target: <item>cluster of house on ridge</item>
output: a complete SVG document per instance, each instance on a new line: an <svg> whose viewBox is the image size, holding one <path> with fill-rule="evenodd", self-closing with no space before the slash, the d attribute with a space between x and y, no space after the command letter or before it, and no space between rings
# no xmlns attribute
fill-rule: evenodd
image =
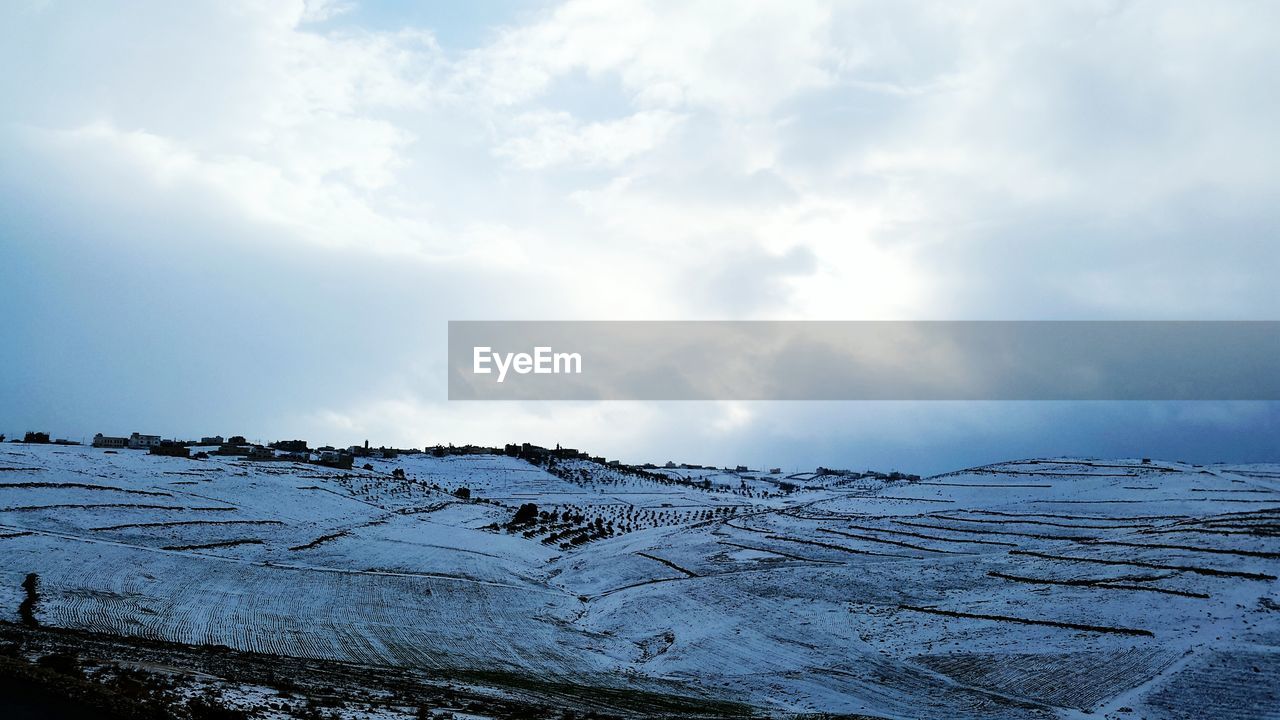
<svg viewBox="0 0 1280 720"><path fill-rule="evenodd" d="M544 465L559 460L576 459L585 460L612 467L628 467L645 470L656 470L660 466L650 463L633 466L626 466L618 460L611 460L598 456L591 456L585 452L570 448L563 448L558 445L554 450L529 443L521 444L509 444L504 447L503 454L527 460L536 464ZM678 464L669 460L662 467L666 469L695 469L718 470L722 468L686 463ZM723 471L741 473L752 472L746 465L738 465L732 468L725 466ZM782 474L782 468L770 468L767 473L774 475Z"/></svg>
<svg viewBox="0 0 1280 720"><path fill-rule="evenodd" d="M27 431L22 440L15 439L10 442L16 443L37 444L70 445L80 445L80 442L67 439L57 439L51 438L48 432ZM0 442L5 441L5 435L0 434Z"/></svg>
<svg viewBox="0 0 1280 720"><path fill-rule="evenodd" d="M94 436L92 446L97 448L146 450L155 455L200 459L212 456L237 456L250 460L303 462L350 470L355 458L377 458L390 459L402 454L415 454L423 451L415 449L371 448L366 440L363 446L353 446L343 449L327 446L311 449L305 440L282 440L264 445L250 442L243 436L215 436L203 437L199 440L166 440L157 435L150 435L134 432L129 437L109 436L99 433Z"/></svg>
<svg viewBox="0 0 1280 720"><path fill-rule="evenodd" d="M238 456L250 460L303 462L350 470L356 458L392 459L400 455L427 453L437 457L468 455L502 455L519 458L554 471L556 463L563 460L584 460L655 479L672 480L668 475L652 475L660 466L650 463L631 465L570 448L547 448L530 443L508 444L502 448L473 445L434 445L421 450L414 448L371 448L368 442L343 449L327 446L311 449L305 440L283 440L264 445L250 442L243 436L212 436L194 440L167 440L158 435L150 435L134 432L129 437L95 434L91 446L113 452L121 449L146 450L155 455L201 459L213 456ZM901 473L856 472L819 467L815 475L836 475L852 480L872 477L893 480L919 480L919 476ZM756 473L744 465L719 467L667 461L661 469L722 470L729 473ZM38 444L81 445L75 441L52 438L48 432L27 432L22 440L11 441ZM782 475L782 468L768 469L767 475Z"/></svg>

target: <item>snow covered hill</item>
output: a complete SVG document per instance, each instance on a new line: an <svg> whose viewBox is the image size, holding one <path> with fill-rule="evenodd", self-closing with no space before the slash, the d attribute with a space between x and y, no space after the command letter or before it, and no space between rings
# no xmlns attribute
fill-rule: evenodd
<svg viewBox="0 0 1280 720"><path fill-rule="evenodd" d="M600 686L654 689L747 702L767 713L854 713L887 718L943 717L1275 718L1280 710L1280 466L1197 466L1167 461L1035 459L975 468L926 479L823 473L781 474L683 468L628 471L578 459L547 468L499 455L408 455L355 470L218 457L196 460L80 447L0 444L0 618L17 623L27 575L40 578L36 618L45 625L302 657L442 671L496 669Z"/></svg>

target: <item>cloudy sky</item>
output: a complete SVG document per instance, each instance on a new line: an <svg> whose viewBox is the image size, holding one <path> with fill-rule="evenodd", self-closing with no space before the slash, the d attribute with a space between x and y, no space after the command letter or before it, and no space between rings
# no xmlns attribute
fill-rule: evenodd
<svg viewBox="0 0 1280 720"><path fill-rule="evenodd" d="M1265 2L600 2L375 3L371 2L71 3L11 0L0 12L0 433L40 428L71 437L140 431L395 444L557 442L627 459L894 467L918 472L1030 454L1150 455L1197 460L1280 458L1280 410L1275 403L545 403L447 403L444 377L446 321L462 319L1268 319L1280 318L1280 132L1280 4Z"/></svg>

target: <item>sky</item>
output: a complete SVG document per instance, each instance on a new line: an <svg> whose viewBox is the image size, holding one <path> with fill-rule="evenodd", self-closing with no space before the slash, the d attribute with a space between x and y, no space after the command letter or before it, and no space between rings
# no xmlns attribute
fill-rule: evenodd
<svg viewBox="0 0 1280 720"><path fill-rule="evenodd" d="M448 403L444 377L447 320L1062 320L1272 320L1280 317L1280 203L1280 5L1268 2L643 2L376 3L335 1L94 3L17 0L0 7L0 434L40 429L76 439L137 431L184 437L217 433L340 444L559 443L626 460L899 469L924 473L1030 455L1151 456L1200 462L1280 460L1278 403L904 403Z"/></svg>

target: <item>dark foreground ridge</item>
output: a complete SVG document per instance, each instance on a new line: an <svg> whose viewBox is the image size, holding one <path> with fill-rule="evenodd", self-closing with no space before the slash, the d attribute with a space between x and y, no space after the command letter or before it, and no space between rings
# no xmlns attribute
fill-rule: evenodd
<svg viewBox="0 0 1280 720"><path fill-rule="evenodd" d="M7 718L21 720L28 718L153 718L157 720L197 720L251 718L263 713L294 718L337 718L344 709L372 710L380 707L415 711L420 718L448 718L453 712L503 719L641 718L646 717L715 718L763 717L742 704L673 694L589 685L505 672L462 672L434 673L238 651L215 645L197 646L71 630L24 626L0 621L0 686ZM228 709L223 696L244 694L246 688L260 690L263 699L246 709Z"/></svg>

